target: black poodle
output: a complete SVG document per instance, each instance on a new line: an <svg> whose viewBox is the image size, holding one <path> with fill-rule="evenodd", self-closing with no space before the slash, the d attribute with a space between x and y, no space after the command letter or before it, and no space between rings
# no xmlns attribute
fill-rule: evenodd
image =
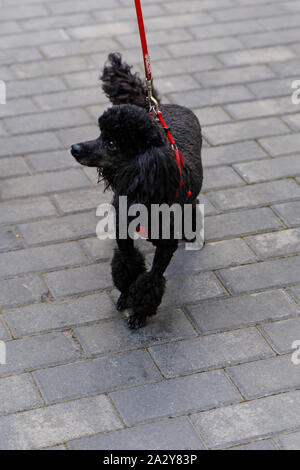
<svg viewBox="0 0 300 470"><path fill-rule="evenodd" d="M113 204L116 211L116 230L117 244L111 264L114 283L121 293L117 305L118 311L130 307L132 312L128 320L128 326L132 329L144 325L146 318L155 314L161 302L165 287L164 273L173 255L178 247L178 240L175 236L165 239L161 236L162 232L159 227L159 238L153 239L149 235L148 239L156 248L152 269L147 272L143 256L138 249L134 247L134 240L129 237L122 239L119 232L119 196L127 196L128 209L134 203L144 204L148 209L153 204L166 204L171 205L175 202L181 206L191 204L193 213L193 225L196 216L198 197L202 186L203 175L201 157L202 138L200 124L191 110L181 106L169 104L161 105L157 92L153 90L153 95L157 101L165 121L169 127L183 159L182 174L176 161L175 153L166 137L166 131L153 115L149 114L146 85L137 74L132 74L130 66L122 62L120 54L113 53L109 56L102 75L103 89L113 105L99 118L100 136L95 140L77 144L72 146L71 153L80 164L98 168L107 186L113 190L114 194ZM151 234L151 221L149 217L148 233ZM132 219L126 214L128 222ZM174 225L171 216L170 225Z"/></svg>

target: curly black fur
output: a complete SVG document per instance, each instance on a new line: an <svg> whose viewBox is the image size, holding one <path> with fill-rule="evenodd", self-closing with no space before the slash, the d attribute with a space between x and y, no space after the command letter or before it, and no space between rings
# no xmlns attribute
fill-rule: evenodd
<svg viewBox="0 0 300 470"><path fill-rule="evenodd" d="M117 305L117 310L124 310L127 306L127 299L130 287L133 282L137 279L139 275L146 272L145 262L142 254L135 248L127 251L116 248L114 252L114 255L111 263L112 273L114 284L121 293L121 295L118 300Z"/></svg>
<svg viewBox="0 0 300 470"><path fill-rule="evenodd" d="M140 275L137 279L130 287L128 299L128 306L132 308L133 312L128 319L128 325L131 329L142 326L146 323L146 318L156 314L157 309L161 302L164 293L166 282L164 276L159 277L157 278L152 276L151 272L148 272Z"/></svg>
<svg viewBox="0 0 300 470"><path fill-rule="evenodd" d="M110 54L102 76L103 88L113 105L99 119L100 135L96 140L72 145L72 155L83 165L98 167L99 174L103 176L107 187L111 187L114 193L114 204L118 221L119 211L119 196L127 196L128 204L141 203L149 208L153 204L171 204L175 201L182 206L187 203L195 207L198 195L201 189L203 176L201 158L202 141L200 124L193 112L186 108L176 105L160 105L166 123L170 128L184 161L183 174L184 186L180 188L180 174L171 147L161 126L147 111L146 88L139 76L131 72L131 67L122 62L120 54ZM164 273L178 246L178 241L173 239L165 240L161 237L157 240L148 239L157 247L151 270L147 273L142 255L134 248L132 239L120 240L118 223L117 224L117 238L118 248L115 252L112 262L112 272L114 283L121 293L117 306L119 310L131 305L132 313L128 322L129 328L136 328L143 325L147 317L155 314L163 296L165 285ZM158 94L154 91L154 96L159 100ZM191 198L186 196L191 190ZM151 224L149 219L149 234Z"/></svg>
<svg viewBox="0 0 300 470"><path fill-rule="evenodd" d="M128 104L134 104L141 107L147 108L147 104L146 100L147 92L146 86L137 73L132 75L131 71L132 67L127 64L122 62L121 54L116 53L112 53L108 55L108 60L105 65L101 79L103 83L102 87L107 97L109 98L113 105ZM155 88L153 91L153 95L158 102L160 102L159 96Z"/></svg>

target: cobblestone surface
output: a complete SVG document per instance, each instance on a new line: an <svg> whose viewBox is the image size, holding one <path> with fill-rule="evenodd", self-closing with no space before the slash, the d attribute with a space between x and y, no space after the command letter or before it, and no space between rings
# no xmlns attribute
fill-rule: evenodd
<svg viewBox="0 0 300 470"><path fill-rule="evenodd" d="M292 363L293 342L300 339L300 105L292 105L292 82L300 78L300 0L142 0L154 70L164 100L192 107L203 125L205 180L202 199L206 210L206 247L198 253L179 251L168 270L168 289L158 315L141 331L129 332L114 306L116 292L112 285L108 262L113 244L100 242L95 238L95 207L111 197L96 184L96 172L78 166L68 153L68 144L97 136L96 118L108 104L96 81L108 51L119 50L139 71L143 70L133 0L0 0L0 80L7 82L7 104L0 107L0 337L7 345L7 365L0 365L0 449L140 449L196 449L219 448L248 449L300 449L300 367ZM152 260L152 249L146 248L148 262Z"/></svg>

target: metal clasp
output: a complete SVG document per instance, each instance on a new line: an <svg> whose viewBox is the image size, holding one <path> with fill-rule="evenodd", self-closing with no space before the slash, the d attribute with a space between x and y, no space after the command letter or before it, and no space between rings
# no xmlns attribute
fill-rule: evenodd
<svg viewBox="0 0 300 470"><path fill-rule="evenodd" d="M146 79L147 93L148 95L146 99L148 103L149 107L149 111L154 113L157 114L159 110L159 105L157 101L153 96L153 79Z"/></svg>

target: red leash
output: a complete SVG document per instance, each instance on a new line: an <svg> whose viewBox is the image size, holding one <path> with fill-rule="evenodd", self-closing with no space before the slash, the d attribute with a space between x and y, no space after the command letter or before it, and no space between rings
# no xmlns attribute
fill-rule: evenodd
<svg viewBox="0 0 300 470"><path fill-rule="evenodd" d="M143 54L144 65L145 69L146 83L148 91L148 99L150 110L151 116L154 112L156 118L161 124L166 133L166 136L168 139L174 152L177 166L180 173L180 189L184 186L183 174L182 167L184 166L184 162L181 155L179 150L171 134L170 130L166 124L160 111L158 107L158 104L152 94L153 85L153 81L150 56L148 52L148 48L143 17L142 9L140 0L135 0L135 4L140 35ZM187 198L191 197L191 191L188 191ZM175 201L178 197L178 190L177 192Z"/></svg>

